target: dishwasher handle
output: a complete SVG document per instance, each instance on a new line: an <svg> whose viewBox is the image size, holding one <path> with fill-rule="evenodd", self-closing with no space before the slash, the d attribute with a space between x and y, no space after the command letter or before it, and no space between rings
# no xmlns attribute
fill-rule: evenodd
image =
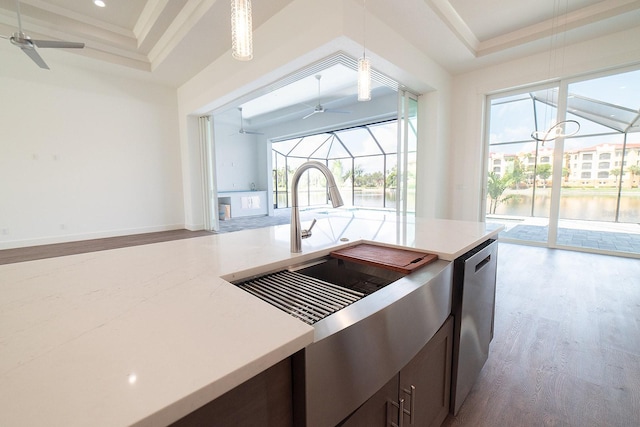
<svg viewBox="0 0 640 427"><path fill-rule="evenodd" d="M489 254L489 255L478 263L475 267L475 272L477 272L485 266L490 263L491 259L491 254Z"/></svg>

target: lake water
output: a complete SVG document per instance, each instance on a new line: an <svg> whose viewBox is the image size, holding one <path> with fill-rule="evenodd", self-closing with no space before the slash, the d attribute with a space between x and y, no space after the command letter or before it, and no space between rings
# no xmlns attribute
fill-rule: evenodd
<svg viewBox="0 0 640 427"><path fill-rule="evenodd" d="M603 221L614 222L617 202L617 193L613 191L573 190L564 191L560 201L560 219ZM531 216L532 195L530 190L521 190L515 197L499 205L495 215L519 216L526 217ZM628 223L640 223L640 190L625 191L620 201L620 209L619 222ZM395 208L394 192L388 191L386 202L387 206L383 206L383 197L382 190L356 191L353 206L372 208ZM550 203L550 189L539 188L536 193L534 212L535 217L549 217ZM312 191L308 200L304 191L300 196L300 206L325 204L325 193L321 191ZM350 206L352 196L350 191L341 190L345 205ZM286 195L281 193L278 202L280 207L286 207ZM409 206L413 206L416 197L409 194Z"/></svg>
<svg viewBox="0 0 640 427"><path fill-rule="evenodd" d="M574 191L562 195L560 202L560 218L571 220L586 220L614 222L617 203L617 194L613 191L609 192L579 191ZM531 216L532 195L521 193L503 203L499 204L496 210L496 215ZM620 213L618 222L633 223L640 223L640 192L634 191L627 194L623 193L620 202ZM533 217L549 217L550 205L551 198L549 189L538 189L535 200Z"/></svg>
<svg viewBox="0 0 640 427"><path fill-rule="evenodd" d="M339 189L346 206L351 206L367 208L386 208L395 209L395 191L391 190L387 190L387 194L386 201L383 197L383 189L374 189L356 190L353 196L351 190ZM307 206L322 205L326 204L326 193L323 191L311 191L308 193L303 190L299 196L299 202L300 206ZM280 192L278 196L278 207L287 207L287 198L285 192ZM415 194L409 192L407 202L411 212L415 204ZM353 197L353 203L351 202Z"/></svg>

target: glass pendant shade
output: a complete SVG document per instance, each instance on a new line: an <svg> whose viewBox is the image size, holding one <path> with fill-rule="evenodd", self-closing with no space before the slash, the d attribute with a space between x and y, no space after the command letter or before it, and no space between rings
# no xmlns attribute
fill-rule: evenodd
<svg viewBox="0 0 640 427"><path fill-rule="evenodd" d="M231 0L231 15L232 37L232 56L236 59L243 61L247 61L253 59L252 27L251 0Z"/></svg>
<svg viewBox="0 0 640 427"><path fill-rule="evenodd" d="M364 56L358 60L358 101L369 101L371 98L371 67L369 59Z"/></svg>

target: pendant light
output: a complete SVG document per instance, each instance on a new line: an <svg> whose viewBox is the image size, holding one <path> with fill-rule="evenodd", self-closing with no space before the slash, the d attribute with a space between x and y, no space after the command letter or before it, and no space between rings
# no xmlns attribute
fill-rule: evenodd
<svg viewBox="0 0 640 427"><path fill-rule="evenodd" d="M232 55L235 59L243 61L250 61L253 57L252 27L251 0L231 0L231 17L232 39Z"/></svg>
<svg viewBox="0 0 640 427"><path fill-rule="evenodd" d="M568 137L577 134L580 129L580 123L575 120L563 120L551 126L547 131L534 131L531 135L532 139L541 142L543 147L546 141L551 141L561 137Z"/></svg>
<svg viewBox="0 0 640 427"><path fill-rule="evenodd" d="M369 101L371 98L371 66L370 61L366 56L366 0L363 0L364 19L363 56L358 61L358 77L357 75L358 83L358 101Z"/></svg>

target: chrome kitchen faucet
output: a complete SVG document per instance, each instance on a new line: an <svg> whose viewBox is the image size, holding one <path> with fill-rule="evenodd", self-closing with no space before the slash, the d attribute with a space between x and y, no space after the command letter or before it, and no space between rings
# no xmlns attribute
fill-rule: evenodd
<svg viewBox="0 0 640 427"><path fill-rule="evenodd" d="M343 201L338 189L334 178L330 170L323 164L317 161L307 161L300 166L293 175L292 182L292 199L291 222L291 253L302 253L301 244L301 239L311 237L311 229L315 224L315 219L308 230L301 230L298 201L298 186L301 175L307 170L311 168L315 168L321 171L327 180L329 197L334 208L338 207L343 205Z"/></svg>

